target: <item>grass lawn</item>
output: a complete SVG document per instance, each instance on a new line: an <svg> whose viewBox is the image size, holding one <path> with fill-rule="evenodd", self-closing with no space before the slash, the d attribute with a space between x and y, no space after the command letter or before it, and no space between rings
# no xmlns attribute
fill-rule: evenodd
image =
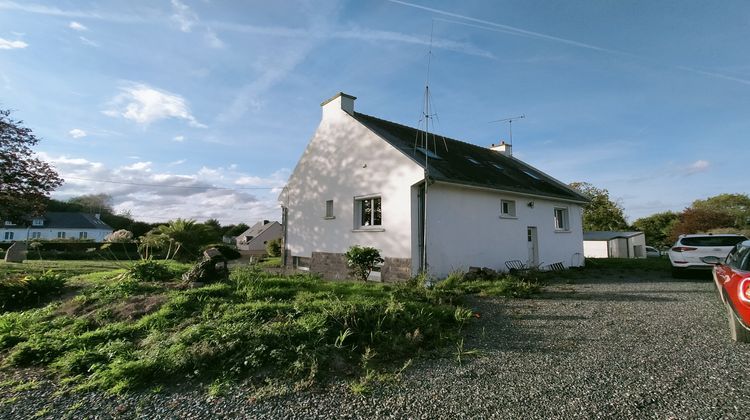
<svg viewBox="0 0 750 420"><path fill-rule="evenodd" d="M69 260L65 261L26 260L22 263L8 263L0 260L0 280L18 276L23 276L29 274L38 274L49 270L69 276L74 275L106 271L112 270L125 267L125 263L119 263L108 261Z"/></svg>

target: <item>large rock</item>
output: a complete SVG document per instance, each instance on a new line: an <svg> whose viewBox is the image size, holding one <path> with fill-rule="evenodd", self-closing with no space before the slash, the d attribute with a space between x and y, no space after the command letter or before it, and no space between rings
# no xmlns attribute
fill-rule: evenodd
<svg viewBox="0 0 750 420"><path fill-rule="evenodd" d="M227 261L216 248L210 248L205 251L202 259L197 263L187 272L182 277L183 281L187 283L199 283L203 284L226 280L228 279L228 274Z"/></svg>

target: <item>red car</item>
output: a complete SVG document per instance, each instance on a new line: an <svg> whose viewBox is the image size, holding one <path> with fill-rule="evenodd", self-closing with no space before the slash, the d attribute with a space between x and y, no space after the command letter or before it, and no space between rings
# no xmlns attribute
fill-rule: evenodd
<svg viewBox="0 0 750 420"><path fill-rule="evenodd" d="M703 262L714 265L713 276L720 296L726 308L732 340L740 342L750 342L750 239L736 245L728 255L722 264L721 258L711 256L702 258Z"/></svg>

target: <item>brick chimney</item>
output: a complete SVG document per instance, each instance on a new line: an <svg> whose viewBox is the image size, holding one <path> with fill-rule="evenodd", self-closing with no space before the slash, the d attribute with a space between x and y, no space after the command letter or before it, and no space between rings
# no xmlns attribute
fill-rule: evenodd
<svg viewBox="0 0 750 420"><path fill-rule="evenodd" d="M354 111L354 102L357 98L344 92L340 92L331 98L321 103L321 106L323 110L323 118L339 115L341 111L345 112L350 115L353 115Z"/></svg>
<svg viewBox="0 0 750 420"><path fill-rule="evenodd" d="M490 147L491 150L498 152L505 155L509 157L512 157L512 145L508 144L503 141L502 141L498 144L492 144Z"/></svg>

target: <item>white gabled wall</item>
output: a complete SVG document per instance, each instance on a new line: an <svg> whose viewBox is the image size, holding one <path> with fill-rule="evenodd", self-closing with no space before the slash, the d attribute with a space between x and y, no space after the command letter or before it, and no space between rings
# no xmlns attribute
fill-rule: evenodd
<svg viewBox="0 0 750 420"><path fill-rule="evenodd" d="M283 205L288 208L287 227L287 245L290 255L308 257L314 252L344 253L352 245L372 246L380 250L384 257L411 258L411 186L423 179L423 169L385 141L354 119L349 112L353 112L353 97L342 95L324 103L322 120L291 176L285 190L279 197ZM378 231L358 231L354 229L354 197L380 194L383 224ZM326 200L334 200L334 219L325 219Z"/></svg>
<svg viewBox="0 0 750 420"><path fill-rule="evenodd" d="M538 259L542 266L561 261L566 267L583 265L582 210L580 205L568 202L456 186L440 183L433 183L428 188L428 258L429 272L432 276L443 277L455 270L466 270L471 266L487 267L506 271L505 262L509 260L519 260L526 262L528 258L527 226L537 227L538 245ZM554 212L555 207L568 208L569 230L564 232L555 231ZM500 218L500 202L503 199L516 201L516 218ZM533 201L533 208L527 205Z"/></svg>

